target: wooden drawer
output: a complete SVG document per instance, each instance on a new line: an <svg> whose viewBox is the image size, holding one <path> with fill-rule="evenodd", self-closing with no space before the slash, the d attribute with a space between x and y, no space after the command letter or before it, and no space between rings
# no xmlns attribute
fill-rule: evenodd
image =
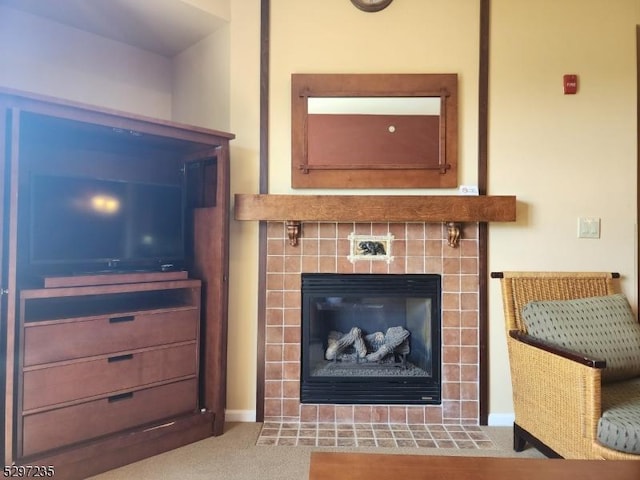
<svg viewBox="0 0 640 480"><path fill-rule="evenodd" d="M160 386L136 391L130 393L40 413L24 416L23 421L22 456L29 455L108 434L136 426L147 424L181 414L195 411L197 407L197 379L191 379Z"/></svg>
<svg viewBox="0 0 640 480"><path fill-rule="evenodd" d="M34 323L26 324L24 330L24 366L28 366L138 349L147 347L196 339L199 319L199 309L193 308L109 317L93 317L87 320Z"/></svg>
<svg viewBox="0 0 640 480"><path fill-rule="evenodd" d="M23 373L23 410L29 410L89 397L107 394L113 392L140 387L158 382L197 374L197 348L195 342L176 346L157 348L140 352L119 354L111 357L53 365L49 367L29 369Z"/></svg>

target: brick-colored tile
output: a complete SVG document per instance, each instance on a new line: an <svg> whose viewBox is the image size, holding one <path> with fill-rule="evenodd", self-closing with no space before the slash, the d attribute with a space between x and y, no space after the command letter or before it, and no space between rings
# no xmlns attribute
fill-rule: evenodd
<svg viewBox="0 0 640 480"><path fill-rule="evenodd" d="M266 362L265 367L265 380L282 380L283 376L283 363L279 362Z"/></svg>
<svg viewBox="0 0 640 480"><path fill-rule="evenodd" d="M284 327L283 338L283 343L290 344L294 343L299 344L301 341L301 331L299 327Z"/></svg>
<svg viewBox="0 0 640 480"><path fill-rule="evenodd" d="M299 308L301 304L301 293L298 289L297 291L284 291L283 302L285 308Z"/></svg>
<svg viewBox="0 0 640 480"><path fill-rule="evenodd" d="M283 239L267 239L267 255L283 255L285 250L285 243Z"/></svg>
<svg viewBox="0 0 640 480"><path fill-rule="evenodd" d="M441 424L443 420L442 410L442 406L427 406L425 410L425 420L427 424Z"/></svg>
<svg viewBox="0 0 640 480"><path fill-rule="evenodd" d="M268 222L267 227L267 238L279 238L281 239L285 237L285 229L284 222Z"/></svg>
<svg viewBox="0 0 640 480"><path fill-rule="evenodd" d="M461 417L467 419L476 420L479 416L479 403L476 401L461 401Z"/></svg>
<svg viewBox="0 0 640 480"><path fill-rule="evenodd" d="M476 346L478 343L478 331L475 329L468 329L464 328L460 330L460 344L464 346Z"/></svg>
<svg viewBox="0 0 640 480"><path fill-rule="evenodd" d="M288 380L283 382L283 398L292 399L299 399L299 394L300 382L297 380Z"/></svg>
<svg viewBox="0 0 640 480"><path fill-rule="evenodd" d="M282 399L265 399L265 417L282 417Z"/></svg>
<svg viewBox="0 0 640 480"><path fill-rule="evenodd" d="M478 348L474 346L463 346L460 350L461 355L460 358L460 362L466 364L476 364L478 360Z"/></svg>
<svg viewBox="0 0 640 480"><path fill-rule="evenodd" d="M296 291L300 291L301 287L301 276L298 270L296 273L288 273L284 274L283 279L283 289L286 290Z"/></svg>
<svg viewBox="0 0 640 480"><path fill-rule="evenodd" d="M460 398L463 400L478 400L478 385L475 383L469 382L465 382L460 384Z"/></svg>
<svg viewBox="0 0 640 480"><path fill-rule="evenodd" d="M284 319L283 322L284 326L295 326L299 328L301 324L301 308L288 308L283 310L283 315Z"/></svg>
<svg viewBox="0 0 640 480"><path fill-rule="evenodd" d="M317 239L319 235L320 224L316 222L304 222L302 225L302 235L306 238L310 239L313 238Z"/></svg>
<svg viewBox="0 0 640 480"><path fill-rule="evenodd" d="M337 264L335 256L319 256L318 259L318 272L323 273L337 273Z"/></svg>
<svg viewBox="0 0 640 480"><path fill-rule="evenodd" d="M316 405L302 404L300 407L300 420L303 422L311 422L315 423L318 422L318 406Z"/></svg>
<svg viewBox="0 0 640 480"><path fill-rule="evenodd" d="M354 421L357 423L372 423L372 407L365 405L356 405L354 408Z"/></svg>
<svg viewBox="0 0 640 480"><path fill-rule="evenodd" d="M283 308L283 292L278 290L279 291L267 291L266 298L266 308Z"/></svg>
<svg viewBox="0 0 640 480"><path fill-rule="evenodd" d="M284 272L284 256L269 255L267 258L267 271L277 273Z"/></svg>
<svg viewBox="0 0 640 480"><path fill-rule="evenodd" d="M284 265L285 273L297 274L298 280L298 284L300 284L299 273L302 272L301 268L302 264L300 255L288 255L284 257Z"/></svg>
<svg viewBox="0 0 640 480"><path fill-rule="evenodd" d="M320 422L330 422L334 423L336 416L336 405L319 405L318 410L318 418Z"/></svg>
<svg viewBox="0 0 640 480"><path fill-rule="evenodd" d="M265 357L266 361L271 362L282 362L283 358L283 348L281 344L269 344L265 346Z"/></svg>
<svg viewBox="0 0 640 480"><path fill-rule="evenodd" d="M298 399L290 399L284 398L282 404L283 412L283 416L298 419L299 417L299 403Z"/></svg>
<svg viewBox="0 0 640 480"><path fill-rule="evenodd" d="M461 381L461 366L457 364L445 364L442 368L442 378L444 382L456 382Z"/></svg>
<svg viewBox="0 0 640 480"><path fill-rule="evenodd" d="M372 423L389 423L389 406L384 406L376 405L372 407Z"/></svg>
<svg viewBox="0 0 640 480"><path fill-rule="evenodd" d="M298 380L300 377L300 366L299 362L288 362L283 364L283 378L289 380Z"/></svg>
<svg viewBox="0 0 640 480"><path fill-rule="evenodd" d="M267 326L283 326L284 310L281 308L268 308L266 312L265 318Z"/></svg>
<svg viewBox="0 0 640 480"><path fill-rule="evenodd" d="M274 399L274 398L279 399L283 398L283 382L278 380L272 381L274 380L269 380L265 382L265 398L269 398Z"/></svg>
<svg viewBox="0 0 640 480"><path fill-rule="evenodd" d="M477 382L479 379L479 369L478 365L473 365L469 364L467 365L460 365L460 380L464 382Z"/></svg>
<svg viewBox="0 0 640 480"><path fill-rule="evenodd" d="M420 406L408 406L407 409L407 423L412 424L421 424L425 423L425 411L424 407Z"/></svg>
<svg viewBox="0 0 640 480"><path fill-rule="evenodd" d="M300 362L300 357L301 349L300 344L284 344L283 347L283 355L282 360L286 362Z"/></svg>
<svg viewBox="0 0 640 480"><path fill-rule="evenodd" d="M284 285L284 275L281 273L268 273L266 280L266 286L268 290L282 290Z"/></svg>
<svg viewBox="0 0 640 480"><path fill-rule="evenodd" d="M302 256L301 259L301 272L306 273L310 273L317 272L318 266L318 256Z"/></svg>
<svg viewBox="0 0 640 480"><path fill-rule="evenodd" d="M318 229L318 234L319 238L330 239L335 239L337 234L337 223L320 223Z"/></svg>
<svg viewBox="0 0 640 480"><path fill-rule="evenodd" d="M406 235L407 239L412 240L425 240L425 223L407 223L406 228Z"/></svg>
<svg viewBox="0 0 640 480"><path fill-rule="evenodd" d="M389 409L389 423L403 423L401 424L407 423L407 407L402 406L390 406Z"/></svg>
<svg viewBox="0 0 640 480"><path fill-rule="evenodd" d="M443 382L442 387L442 392L443 398L446 398L450 400L460 400L460 383L456 382Z"/></svg>
<svg viewBox="0 0 640 480"><path fill-rule="evenodd" d="M265 338L267 344L279 344L283 342L283 326L272 326L268 325L265 330L266 330Z"/></svg>
<svg viewBox="0 0 640 480"><path fill-rule="evenodd" d="M354 420L354 407L350 405L339 405L335 407L336 421L338 423L346 423L353 424Z"/></svg>

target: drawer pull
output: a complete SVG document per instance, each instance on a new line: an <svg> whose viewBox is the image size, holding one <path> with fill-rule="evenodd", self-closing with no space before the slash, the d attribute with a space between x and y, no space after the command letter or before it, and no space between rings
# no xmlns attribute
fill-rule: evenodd
<svg viewBox="0 0 640 480"><path fill-rule="evenodd" d="M133 354L124 354L122 355L114 356L108 358L108 363L110 363L133 359Z"/></svg>
<svg viewBox="0 0 640 480"><path fill-rule="evenodd" d="M129 392L127 393L119 394L108 397L108 402L111 403L124 400L133 398L134 393L133 392Z"/></svg>
<svg viewBox="0 0 640 480"><path fill-rule="evenodd" d="M132 314L127 316L113 317L109 318L109 323L116 323L129 322L134 320L135 318Z"/></svg>

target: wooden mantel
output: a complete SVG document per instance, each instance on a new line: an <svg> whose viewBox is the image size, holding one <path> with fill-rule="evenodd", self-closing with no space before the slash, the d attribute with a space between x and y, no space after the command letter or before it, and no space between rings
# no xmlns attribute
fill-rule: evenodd
<svg viewBox="0 0 640 480"><path fill-rule="evenodd" d="M512 222L516 220L516 196L466 196L376 195L305 195L283 194L235 194L235 220L282 221L288 222L292 229L301 222L309 221L320 222L445 222L451 226L464 222Z"/></svg>
<svg viewBox="0 0 640 480"><path fill-rule="evenodd" d="M295 220L299 221L334 222L512 222L516 220L516 196L431 196L405 195L401 196L383 195L300 195L278 194L235 194L235 220L255 220L278 221Z"/></svg>

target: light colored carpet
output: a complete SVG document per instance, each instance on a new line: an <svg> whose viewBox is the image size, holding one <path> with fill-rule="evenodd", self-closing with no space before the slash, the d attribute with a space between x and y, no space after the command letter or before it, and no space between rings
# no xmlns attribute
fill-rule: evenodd
<svg viewBox="0 0 640 480"><path fill-rule="evenodd" d="M214 437L95 476L92 480L245 480L307 480L310 461L310 452L315 451L324 451L426 455L452 455L545 458L531 447L521 453L514 452L512 448L512 429L508 427L480 427L494 443L495 449L423 448L338 447L334 448L298 446L257 446L256 442L259 436L262 424L258 423L232 423L227 425L225 433L218 437Z"/></svg>

